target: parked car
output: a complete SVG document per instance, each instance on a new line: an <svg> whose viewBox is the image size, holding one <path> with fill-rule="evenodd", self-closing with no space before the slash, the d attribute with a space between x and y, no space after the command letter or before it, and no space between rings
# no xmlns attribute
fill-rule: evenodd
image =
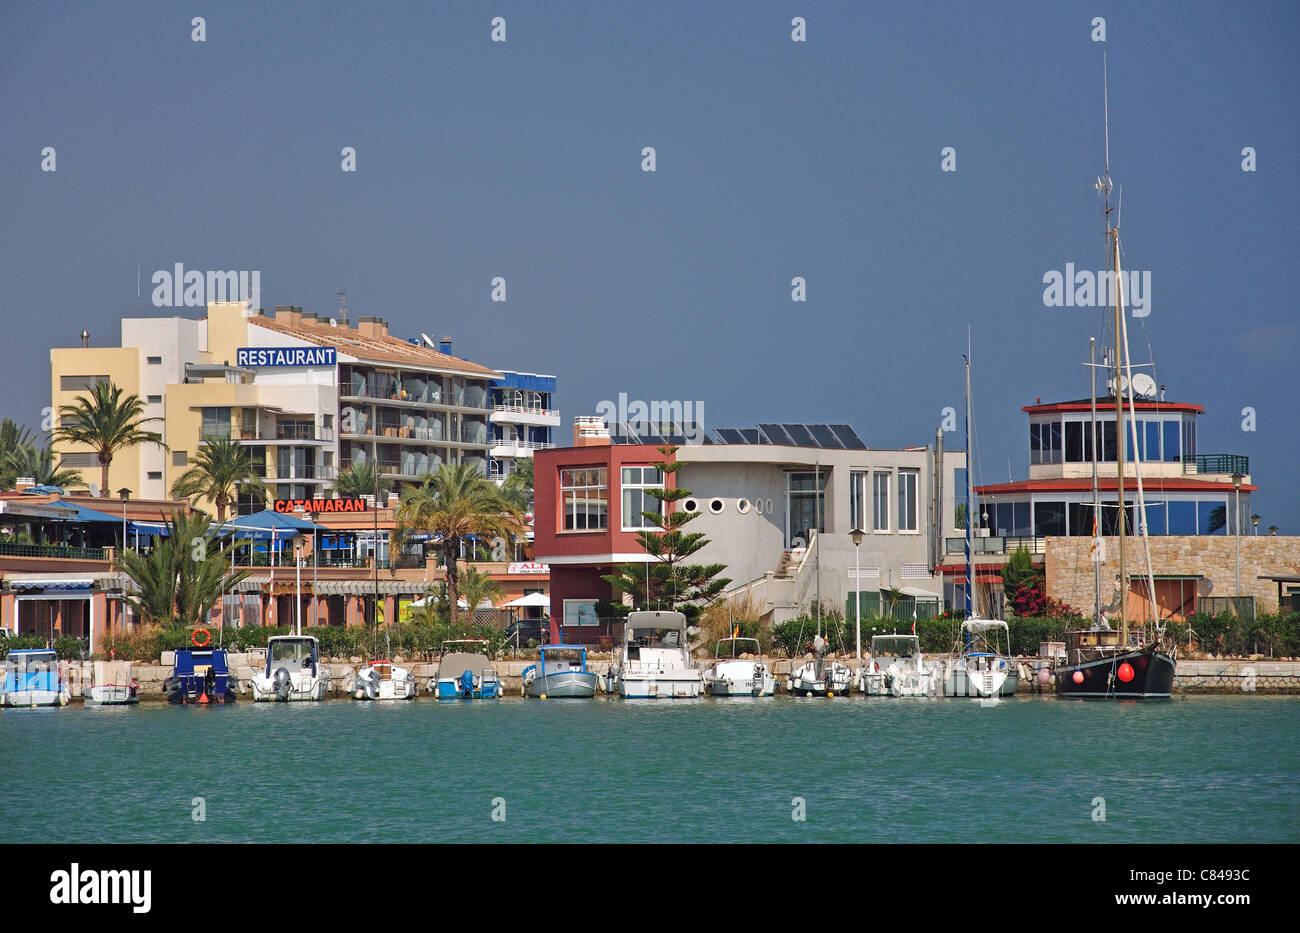
<svg viewBox="0 0 1300 933"><path fill-rule="evenodd" d="M541 644L549 634L549 627L546 620L541 618L527 618L514 621L506 630L506 637L508 642L512 644L517 640L519 647L526 647L533 644Z"/></svg>

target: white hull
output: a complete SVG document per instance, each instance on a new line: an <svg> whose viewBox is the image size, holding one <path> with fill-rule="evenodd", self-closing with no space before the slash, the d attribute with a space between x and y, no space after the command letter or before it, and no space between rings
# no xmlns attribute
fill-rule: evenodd
<svg viewBox="0 0 1300 933"><path fill-rule="evenodd" d="M824 661L819 670L816 662L809 662L797 669L787 681L787 688L790 693L800 696L820 696L849 695L854 676L852 671L845 665L832 661Z"/></svg>
<svg viewBox="0 0 1300 933"><path fill-rule="evenodd" d="M775 692L775 680L766 664L760 661L746 660L727 660L713 662L703 673L704 692L712 696L772 696Z"/></svg>
<svg viewBox="0 0 1300 933"><path fill-rule="evenodd" d="M899 698L936 696L940 688L940 677L928 670L922 671L907 670L870 673L863 673L859 687L866 696L891 696Z"/></svg>
<svg viewBox="0 0 1300 933"><path fill-rule="evenodd" d="M330 678L298 674L290 674L290 688L285 697L277 694L274 680L260 673L250 681L253 700L257 702L284 701L292 702L324 700Z"/></svg>
<svg viewBox="0 0 1300 933"><path fill-rule="evenodd" d="M598 677L595 673L580 671L565 671L540 677L535 677L525 681L524 688L527 695L536 698L544 696L551 698L590 698L595 697Z"/></svg>
<svg viewBox="0 0 1300 933"><path fill-rule="evenodd" d="M12 707L56 706L67 706L71 695L65 690L56 691L42 690L12 691L3 695L1 705Z"/></svg>
<svg viewBox="0 0 1300 933"><path fill-rule="evenodd" d="M350 684L345 681L344 688L356 700L390 701L414 699L418 689L412 674L406 669L392 666L390 678L384 679L371 667L363 670Z"/></svg>
<svg viewBox="0 0 1300 933"><path fill-rule="evenodd" d="M683 672L630 673L617 676L617 691L621 697L633 699L640 698L648 699L665 698L694 698L700 695L702 684L698 671Z"/></svg>
<svg viewBox="0 0 1300 933"><path fill-rule="evenodd" d="M969 671L963 667L949 665L944 674L943 685L943 695L947 697L968 698L990 698L1004 696L1014 696L1018 687L1018 677L1014 664L1009 662L1003 670L979 670Z"/></svg>
<svg viewBox="0 0 1300 933"><path fill-rule="evenodd" d="M83 692L83 700L86 705L121 705L138 703L140 699L139 690L119 685L94 685Z"/></svg>

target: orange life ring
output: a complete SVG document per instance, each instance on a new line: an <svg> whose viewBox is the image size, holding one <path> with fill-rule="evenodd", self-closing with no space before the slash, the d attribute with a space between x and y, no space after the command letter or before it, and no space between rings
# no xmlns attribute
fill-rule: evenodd
<svg viewBox="0 0 1300 933"><path fill-rule="evenodd" d="M197 647L205 647L210 644L211 636L210 631L204 628L198 628L192 634L191 639L193 644ZM199 640L200 633L203 637L203 641Z"/></svg>

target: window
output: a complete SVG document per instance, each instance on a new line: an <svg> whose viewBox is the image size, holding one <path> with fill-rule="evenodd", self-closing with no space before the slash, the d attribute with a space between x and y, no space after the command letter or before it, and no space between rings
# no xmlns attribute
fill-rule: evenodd
<svg viewBox="0 0 1300 933"><path fill-rule="evenodd" d="M162 471L147 471L147 480L162 480Z"/></svg>
<svg viewBox="0 0 1300 933"><path fill-rule="evenodd" d="M229 439L231 435L231 409L227 407L204 407L202 411L202 420L201 437L213 437Z"/></svg>
<svg viewBox="0 0 1300 933"><path fill-rule="evenodd" d="M876 532L888 532L890 528L889 513L890 474L886 472L875 472L873 476L873 515L872 530Z"/></svg>
<svg viewBox="0 0 1300 933"><path fill-rule="evenodd" d="M608 526L608 491L607 468L561 469L561 499L564 511L564 531L582 531L605 530Z"/></svg>
<svg viewBox="0 0 1300 933"><path fill-rule="evenodd" d="M1034 536L1064 536L1066 532L1066 510L1064 502L1036 502L1033 507L1034 519Z"/></svg>
<svg viewBox="0 0 1300 933"><path fill-rule="evenodd" d="M60 461L60 467L70 469L82 469L97 468L100 466L96 453L69 453L61 455Z"/></svg>
<svg viewBox="0 0 1300 933"><path fill-rule="evenodd" d="M1163 423L1163 461L1168 462L1180 462L1181 457L1180 444L1180 425L1178 421L1170 420Z"/></svg>
<svg viewBox="0 0 1300 933"><path fill-rule="evenodd" d="M589 626L595 626L599 622L595 608L595 600L573 600L565 599L563 603L563 623L564 627Z"/></svg>
<svg viewBox="0 0 1300 933"><path fill-rule="evenodd" d="M1197 533L1196 518L1196 503L1192 501L1169 501L1167 506L1168 516L1168 529L1170 535L1193 535Z"/></svg>
<svg viewBox="0 0 1300 933"><path fill-rule="evenodd" d="M621 474L621 503L622 507L621 526L623 531L633 531L660 527L640 513L651 512L662 515L664 502L646 493L647 489L664 489L664 481L662 472L656 468L648 466L622 467Z"/></svg>
<svg viewBox="0 0 1300 933"><path fill-rule="evenodd" d="M186 466L188 461L188 452L183 450L172 452L172 466Z"/></svg>
<svg viewBox="0 0 1300 933"><path fill-rule="evenodd" d="M813 471L786 472L783 479L787 502L786 546L791 548L806 547L811 540L813 531L825 532L825 507L824 496L830 470Z"/></svg>
<svg viewBox="0 0 1300 933"><path fill-rule="evenodd" d="M92 389L96 384L109 382L109 377L105 375L69 375L60 377L60 391L69 392L69 391L78 392Z"/></svg>
<svg viewBox="0 0 1300 933"><path fill-rule="evenodd" d="M865 513L864 507L867 491L867 479L869 475L867 472L850 472L850 504L851 508L850 523L852 529L864 529Z"/></svg>
<svg viewBox="0 0 1300 933"><path fill-rule="evenodd" d="M1061 421L1047 423L1030 423L1030 464L1062 463L1064 446Z"/></svg>
<svg viewBox="0 0 1300 933"><path fill-rule="evenodd" d="M147 356L147 365L161 365L162 361L162 356Z"/></svg>
<svg viewBox="0 0 1300 933"><path fill-rule="evenodd" d="M147 402L150 404L162 404L163 400L162 395L147 395Z"/></svg>
<svg viewBox="0 0 1300 933"><path fill-rule="evenodd" d="M898 531L903 532L917 532L917 504L919 471L911 469L900 469L898 476Z"/></svg>

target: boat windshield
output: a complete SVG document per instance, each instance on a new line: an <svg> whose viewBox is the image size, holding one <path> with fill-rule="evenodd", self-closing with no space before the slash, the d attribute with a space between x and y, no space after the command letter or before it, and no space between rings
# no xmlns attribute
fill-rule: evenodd
<svg viewBox="0 0 1300 933"><path fill-rule="evenodd" d="M872 639L871 648L872 655L876 658L910 658L919 652L919 638L914 636L879 636Z"/></svg>
<svg viewBox="0 0 1300 933"><path fill-rule="evenodd" d="M291 661L301 663L312 661L313 645L311 641L288 640L272 641L269 650L269 662L274 663Z"/></svg>
<svg viewBox="0 0 1300 933"><path fill-rule="evenodd" d="M717 644L715 652L715 658L720 659L725 658L734 659L744 654L751 654L758 657L762 652L758 640L749 638L733 638L720 640Z"/></svg>
<svg viewBox="0 0 1300 933"><path fill-rule="evenodd" d="M57 663L55 651L34 651L32 652L10 652L5 661L6 670L11 673L43 673L55 669Z"/></svg>
<svg viewBox="0 0 1300 933"><path fill-rule="evenodd" d="M633 629L630 634L629 643L648 648L681 648L681 632L677 629L664 629L652 628L650 629Z"/></svg>

